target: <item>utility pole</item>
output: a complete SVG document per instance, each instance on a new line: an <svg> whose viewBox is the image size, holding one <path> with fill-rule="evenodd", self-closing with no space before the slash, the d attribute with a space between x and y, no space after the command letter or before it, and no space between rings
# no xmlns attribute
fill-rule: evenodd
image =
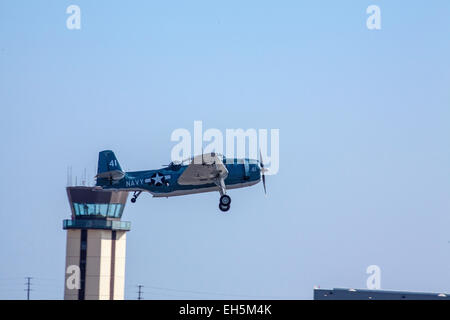
<svg viewBox="0 0 450 320"><path fill-rule="evenodd" d="M30 300L31 283L31 281L32 277L26 277L25 279L28 281L24 284L28 287L24 290L27 291L27 300Z"/></svg>
<svg viewBox="0 0 450 320"><path fill-rule="evenodd" d="M142 291L143 285L138 285L138 298L136 299L141 300L142 300L142 296L143 292Z"/></svg>

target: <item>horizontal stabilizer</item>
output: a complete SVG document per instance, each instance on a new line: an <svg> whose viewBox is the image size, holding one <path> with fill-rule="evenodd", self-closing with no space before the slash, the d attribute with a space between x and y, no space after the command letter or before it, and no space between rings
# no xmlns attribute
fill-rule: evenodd
<svg viewBox="0 0 450 320"><path fill-rule="evenodd" d="M109 171L100 173L96 175L96 178L105 179L119 180L123 178L125 175L125 173L121 171L117 170L112 170L114 171Z"/></svg>

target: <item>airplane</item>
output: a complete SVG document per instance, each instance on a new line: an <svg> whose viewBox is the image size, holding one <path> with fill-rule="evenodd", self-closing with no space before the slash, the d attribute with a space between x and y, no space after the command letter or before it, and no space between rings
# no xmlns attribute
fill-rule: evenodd
<svg viewBox="0 0 450 320"><path fill-rule="evenodd" d="M262 180L265 194L266 192L265 174L267 170L264 166L260 152L260 160L227 158L214 152L202 154L180 162L172 162L163 168L155 170L124 172L121 167L113 151L109 150L99 152L97 179L96 186L105 189L134 192L130 202L135 203L140 194L145 191L156 197L169 197L216 191L220 193L219 209L223 212L227 212L230 208L231 200L230 196L226 194L227 190L252 186L256 184Z"/></svg>

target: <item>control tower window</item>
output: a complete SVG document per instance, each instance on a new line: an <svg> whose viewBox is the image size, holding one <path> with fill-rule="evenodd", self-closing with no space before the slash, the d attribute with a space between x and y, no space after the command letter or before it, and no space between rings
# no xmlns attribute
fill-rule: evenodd
<svg viewBox="0 0 450 320"><path fill-rule="evenodd" d="M99 217L120 218L122 215L124 207L123 204L93 204L73 203L74 212L76 216L85 217L90 216Z"/></svg>

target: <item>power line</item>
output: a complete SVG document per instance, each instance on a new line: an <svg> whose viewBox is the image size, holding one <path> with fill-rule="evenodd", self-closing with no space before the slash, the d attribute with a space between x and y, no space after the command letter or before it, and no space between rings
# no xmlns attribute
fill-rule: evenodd
<svg viewBox="0 0 450 320"><path fill-rule="evenodd" d="M143 285L138 285L138 298L136 299L141 300L142 300L142 296L143 292L142 291Z"/></svg>
<svg viewBox="0 0 450 320"><path fill-rule="evenodd" d="M150 288L158 290L171 291L175 292L186 293L202 295L215 295L219 296L238 297L245 298L274 299L280 298L282 297L268 296L259 296L243 294L226 293L220 292L199 291L191 290L187 290L170 288L162 287L150 286Z"/></svg>
<svg viewBox="0 0 450 320"><path fill-rule="evenodd" d="M252 299L286 299L293 298L295 297L285 296L255 295L243 294L229 293L219 292L203 291L184 289L173 288L163 287L151 285L146 285L146 288L150 288L152 290L157 290L168 291L188 294L203 295L210 295L221 296L232 297Z"/></svg>
<svg viewBox="0 0 450 320"><path fill-rule="evenodd" d="M32 277L27 277L25 278L27 281L28 282L24 284L28 287L24 290L27 291L27 300L30 300L31 283L31 281Z"/></svg>

